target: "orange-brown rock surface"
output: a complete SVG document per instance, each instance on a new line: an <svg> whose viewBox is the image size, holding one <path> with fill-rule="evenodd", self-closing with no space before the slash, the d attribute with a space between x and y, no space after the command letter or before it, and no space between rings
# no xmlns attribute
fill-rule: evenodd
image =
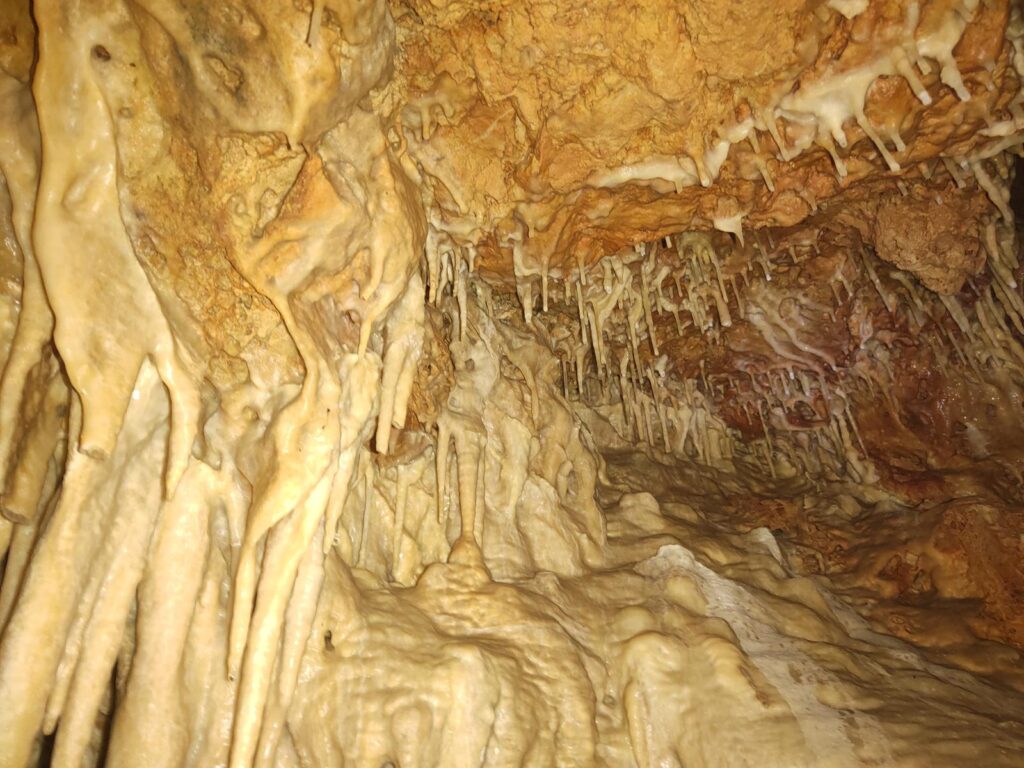
<svg viewBox="0 0 1024 768"><path fill-rule="evenodd" d="M1015 0L707 0L616 3L600 0L17 0L0 4L0 766L402 766L1016 766L1024 749L1024 571L1024 311L1019 158L1024 142L1024 12Z"/></svg>
<svg viewBox="0 0 1024 768"><path fill-rule="evenodd" d="M818 2L653 4L531 3L445 4L397 3L399 54L397 75L382 101L392 111L436 215L435 225L458 244L478 247L483 268L509 276L513 240L520 242L526 270L572 268L632 244L686 229L711 229L717 220L740 215L747 228L799 224L834 197L872 177L894 191L896 179L921 180L938 158L960 158L992 151L1006 131L992 126L1017 120L1020 76L1014 66L1015 47L1006 36L1010 3L838 3L852 18Z"/></svg>

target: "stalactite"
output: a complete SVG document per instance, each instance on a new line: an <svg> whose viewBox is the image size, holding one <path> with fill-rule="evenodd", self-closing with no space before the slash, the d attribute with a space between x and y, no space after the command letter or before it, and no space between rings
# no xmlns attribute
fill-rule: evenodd
<svg viewBox="0 0 1024 768"><path fill-rule="evenodd" d="M659 4L611 20L543 13L527 1L489 19L480 7L315 0L301 8L255 0L226 13L197 4L40 1L7 15L0 93L0 764L204 766L586 764L1014 763L1022 700L1011 688L1019 609L1006 542L1015 542L1020 390L1024 383L1024 309L1011 189L1023 126L1024 22L1016 4L911 2L885 9L855 0L727 13L720 2L681 9L671 46L657 44ZM752 28L773 40L770 73L759 48L739 45ZM622 51L645 50L639 75ZM855 608L835 597L840 578ZM870 605L876 633L856 612Z"/></svg>

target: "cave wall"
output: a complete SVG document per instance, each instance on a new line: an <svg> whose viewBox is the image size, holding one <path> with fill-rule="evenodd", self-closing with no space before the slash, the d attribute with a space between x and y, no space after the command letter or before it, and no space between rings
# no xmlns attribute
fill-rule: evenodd
<svg viewBox="0 0 1024 768"><path fill-rule="evenodd" d="M1024 16L1012 1L617 4L317 0L293 3L42 0L0 8L0 765L766 765L875 765L1014 764L1021 724L1021 452L1024 319L1018 230L1010 190L1023 137Z"/></svg>

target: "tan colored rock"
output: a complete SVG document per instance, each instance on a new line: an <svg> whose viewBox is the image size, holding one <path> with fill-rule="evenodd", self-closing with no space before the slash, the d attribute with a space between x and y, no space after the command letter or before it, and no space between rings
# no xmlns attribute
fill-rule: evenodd
<svg viewBox="0 0 1024 768"><path fill-rule="evenodd" d="M572 269L626 246L684 229L711 229L719 196L734 197L748 226L795 225L860 179L889 177L867 131L872 131L912 179L919 164L968 154L987 141L978 131L1002 113L1019 86L1010 44L1004 38L1010 6L1004 3L980 5L966 24L949 3L870 3L850 21L827 6L801 2L752 8L747 4L711 2L690 5L680 14L672 3L625 10L617 6L502 4L483 6L410 3L399 6L399 70L385 104L408 103L396 116L440 216L439 225L459 243L476 243L489 270L510 275L509 233L525 227L524 249L532 267ZM852 150L837 149L847 176L841 180L827 153L813 141L830 142L829 130L843 131ZM914 38L918 49L938 56L960 40L941 75L931 64L915 70ZM962 104L946 80L972 98ZM858 125L858 103L866 116Z"/></svg>
<svg viewBox="0 0 1024 768"><path fill-rule="evenodd" d="M965 280L980 271L985 259L980 240L980 218L986 207L976 196L950 191L943 195L921 199L890 197L880 204L874 217L872 242L878 256L901 269L914 273L928 289L941 293L955 293L962 287Z"/></svg>
<svg viewBox="0 0 1024 768"><path fill-rule="evenodd" d="M39 0L0 7L0 768L55 766L456 766L1016 766L1024 749L1019 506L1024 503L1024 268L1010 191L1024 135L1024 15L1011 0L784 0L779 3L435 0Z"/></svg>

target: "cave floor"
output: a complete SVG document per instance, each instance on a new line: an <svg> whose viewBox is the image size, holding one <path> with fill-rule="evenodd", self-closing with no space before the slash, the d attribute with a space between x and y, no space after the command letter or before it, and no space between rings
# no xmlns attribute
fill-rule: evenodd
<svg viewBox="0 0 1024 768"><path fill-rule="evenodd" d="M360 765L387 758L417 766L424 755L464 755L466 765L905 766L1019 766L1024 749L1024 686L1013 618L970 590L988 595L1000 571L998 550L976 549L974 517L989 529L1002 512L974 497L910 509L889 493L862 486L750 479L677 460L667 463L638 451L607 451L598 497L607 520L607 546L585 573L570 576L541 571L529 578L493 582L478 566L450 563L430 564L413 587L390 586L357 569L359 606L322 603L317 622L329 645L303 677L320 679L294 711L291 728L316 727L318 713L331 699L353 701L336 740L299 761L323 765L341 756L341 744L360 744ZM350 578L336 562L328 567L326 595L353 592L329 582ZM426 728L425 712L443 713L445 728Z"/></svg>

